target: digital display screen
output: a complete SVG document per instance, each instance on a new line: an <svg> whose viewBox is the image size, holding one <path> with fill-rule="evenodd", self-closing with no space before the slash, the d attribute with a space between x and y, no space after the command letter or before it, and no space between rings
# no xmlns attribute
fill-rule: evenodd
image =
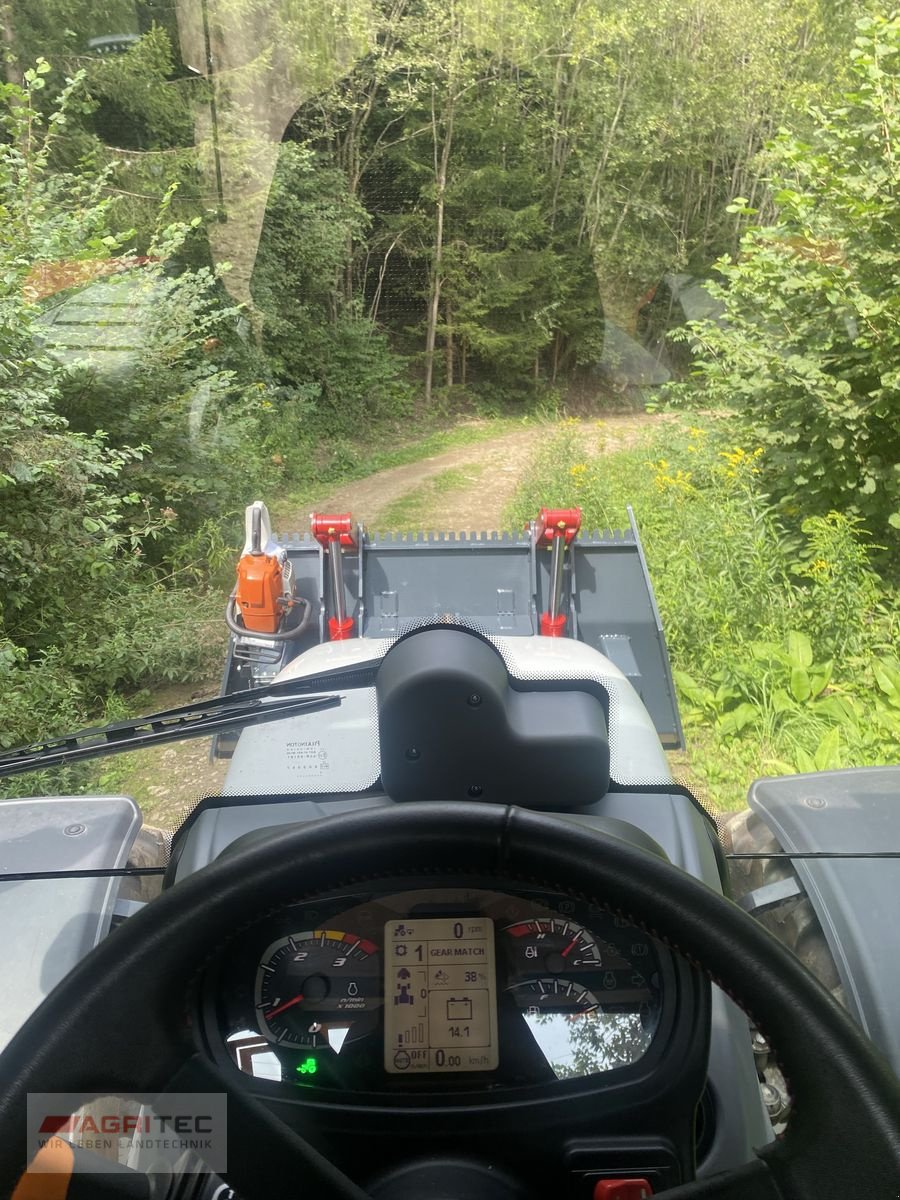
<svg viewBox="0 0 900 1200"><path fill-rule="evenodd" d="M498 1068L497 1003L493 921L479 916L455 918L392 920L385 924L385 1071L394 1074L482 1071Z"/></svg>

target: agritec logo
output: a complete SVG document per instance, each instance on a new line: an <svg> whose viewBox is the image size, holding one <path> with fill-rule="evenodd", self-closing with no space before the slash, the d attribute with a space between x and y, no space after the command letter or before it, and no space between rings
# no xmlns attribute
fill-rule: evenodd
<svg viewBox="0 0 900 1200"><path fill-rule="evenodd" d="M158 1096L150 1106L136 1096L97 1099L80 1094L32 1093L28 1096L27 1124L29 1171L43 1173L53 1169L46 1154L39 1156L38 1151L56 1148L63 1140L75 1149L73 1172L102 1173L128 1161L149 1172L169 1173L177 1160L179 1172L225 1171L226 1167L227 1127L227 1098L225 1093L170 1093Z"/></svg>

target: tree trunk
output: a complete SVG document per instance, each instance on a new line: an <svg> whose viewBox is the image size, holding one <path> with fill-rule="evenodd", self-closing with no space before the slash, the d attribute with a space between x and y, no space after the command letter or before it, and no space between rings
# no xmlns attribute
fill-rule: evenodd
<svg viewBox="0 0 900 1200"><path fill-rule="evenodd" d="M455 98L452 94L448 97L443 142L439 152L438 120L435 105L435 90L433 85L431 107L434 150L436 193L435 216L435 235L430 295L427 314L424 397L425 405L430 406L432 396L435 349L442 281L441 275L443 246L446 179L452 141Z"/></svg>
<svg viewBox="0 0 900 1200"><path fill-rule="evenodd" d="M369 318L373 325L376 323L389 258L393 250L397 245L400 239L400 233L392 241L385 254L379 271L378 282L370 309ZM363 280L367 279L368 275L367 269L363 275Z"/></svg>
<svg viewBox="0 0 900 1200"><path fill-rule="evenodd" d="M584 201L585 206L578 236L578 244L581 244L587 234L589 245L593 246L596 238L596 230L601 218L600 212L601 206L600 193L603 177L610 155L614 140L630 89L627 65L620 68L617 84L618 92L617 106L611 121L605 129L603 146ZM592 207L597 210L592 219L589 214Z"/></svg>
<svg viewBox="0 0 900 1200"><path fill-rule="evenodd" d="M7 83L21 87L23 82L23 70L14 57L14 51L15 39L11 4L5 3L0 6L0 24L2 24L2 43L6 51L4 55L5 65L5 78Z"/></svg>
<svg viewBox="0 0 900 1200"><path fill-rule="evenodd" d="M445 347L445 381L448 388L452 387L454 383L454 346L452 324L452 313L449 303L445 307L446 336Z"/></svg>

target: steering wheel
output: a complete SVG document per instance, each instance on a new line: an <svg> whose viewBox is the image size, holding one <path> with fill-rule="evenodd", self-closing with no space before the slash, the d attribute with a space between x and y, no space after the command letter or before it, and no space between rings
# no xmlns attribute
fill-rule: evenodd
<svg viewBox="0 0 900 1200"><path fill-rule="evenodd" d="M755 1161L722 1175L686 1184L664 1193L674 1200L897 1200L900 1177L900 1083L849 1017L793 956L739 908L657 856L554 817L517 808L473 803L413 803L390 809L367 809L289 829L203 869L150 903L97 946L50 994L0 1055L0 1196L9 1196L26 1164L23 1126L28 1092L74 1092L92 1094L228 1091L229 1136L227 1181L244 1200L303 1195L330 1200L363 1200L366 1193L256 1100L231 1082L197 1051L191 1035L192 998L202 966L250 919L278 906L364 879L432 872L537 880L609 907L689 958L748 1013L774 1048L794 1099L791 1120L784 1137L758 1151Z"/></svg>

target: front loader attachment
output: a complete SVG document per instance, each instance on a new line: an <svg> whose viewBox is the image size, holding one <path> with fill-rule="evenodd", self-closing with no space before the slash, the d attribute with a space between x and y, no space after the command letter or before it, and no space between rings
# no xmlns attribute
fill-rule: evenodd
<svg viewBox="0 0 900 1200"><path fill-rule="evenodd" d="M296 593L312 603L312 617L302 639L279 644L255 635L231 636L223 683L225 693L269 682L287 663L314 644L349 636L391 640L418 626L439 621L470 625L488 636L514 637L563 636L585 642L607 656L630 680L650 714L664 747L683 747L683 736L664 636L634 516L629 507L629 528L624 531L583 531L578 510L546 510L521 533L371 533L346 514L334 516L311 515L311 531L283 541ZM214 753L227 756L227 742L220 736Z"/></svg>

